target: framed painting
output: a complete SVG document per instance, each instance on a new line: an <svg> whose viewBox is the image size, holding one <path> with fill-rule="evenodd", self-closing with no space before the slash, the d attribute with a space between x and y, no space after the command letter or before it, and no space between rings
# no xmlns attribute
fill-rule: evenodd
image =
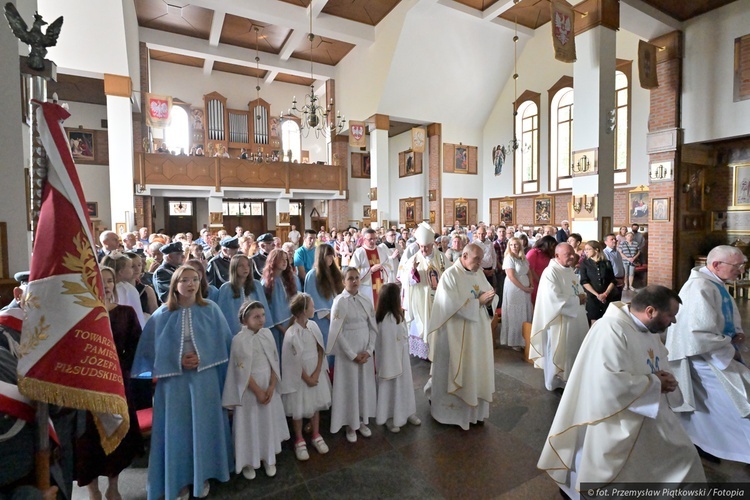
<svg viewBox="0 0 750 500"><path fill-rule="evenodd" d="M371 217L371 205L364 205L363 208L363 218L366 219L370 219Z"/></svg>
<svg viewBox="0 0 750 500"><path fill-rule="evenodd" d="M648 224L650 212L649 199L649 188L644 186L640 186L633 190L629 191L628 196L629 224Z"/></svg>
<svg viewBox="0 0 750 500"><path fill-rule="evenodd" d="M95 219L99 219L99 217L98 202L86 202L86 207L89 218L89 219L93 220Z"/></svg>
<svg viewBox="0 0 750 500"><path fill-rule="evenodd" d="M509 226L515 224L516 212L514 198L506 197L508 198L494 198L490 199L490 224Z"/></svg>
<svg viewBox="0 0 750 500"><path fill-rule="evenodd" d="M405 220L407 223L411 222L415 222L415 217L416 205L415 201L411 200L405 203Z"/></svg>
<svg viewBox="0 0 750 500"><path fill-rule="evenodd" d="M371 166L369 153L365 153L351 152L351 178L358 178L369 179L371 175Z"/></svg>
<svg viewBox="0 0 750 500"><path fill-rule="evenodd" d="M76 163L88 164L92 164L96 162L95 149L94 130L80 129L72 129L66 128L68 142L73 158Z"/></svg>
<svg viewBox="0 0 750 500"><path fill-rule="evenodd" d="M411 150L407 150L399 153L399 177L404 177L421 174L423 169L422 168L423 154L415 152Z"/></svg>
<svg viewBox="0 0 750 500"><path fill-rule="evenodd" d="M468 206L466 202L461 202L457 201L454 205L455 214L454 217L454 221L462 225L468 225Z"/></svg>
<svg viewBox="0 0 750 500"><path fill-rule="evenodd" d="M652 205L651 210L652 215L651 220L657 222L664 221L668 222L670 219L670 198L655 198L651 200Z"/></svg>
<svg viewBox="0 0 750 500"><path fill-rule="evenodd" d="M746 206L750 205L750 163L746 164L734 165L734 185L733 206Z"/></svg>
<svg viewBox="0 0 750 500"><path fill-rule="evenodd" d="M115 226L115 231L117 235L122 237L127 231L127 227L125 222L122 223L118 222Z"/></svg>
<svg viewBox="0 0 750 500"><path fill-rule="evenodd" d="M466 147L459 146L455 148L454 163L454 173L468 173L468 151Z"/></svg>
<svg viewBox="0 0 750 500"><path fill-rule="evenodd" d="M549 196L538 196L534 198L534 224L536 225L551 224L554 219L554 210L553 199Z"/></svg>

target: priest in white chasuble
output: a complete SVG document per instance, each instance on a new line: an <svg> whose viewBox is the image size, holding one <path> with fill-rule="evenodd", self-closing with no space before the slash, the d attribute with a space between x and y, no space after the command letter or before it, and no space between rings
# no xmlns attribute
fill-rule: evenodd
<svg viewBox="0 0 750 500"><path fill-rule="evenodd" d="M745 337L737 305L725 288L724 281L738 280L744 272L747 259L738 247L718 246L708 253L706 267L694 268L679 294L684 304L677 317L677 323L668 330L666 344L669 351L669 360L684 396L684 404L675 410L694 444L710 454L723 459L750 463L750 370L743 362L741 353L744 349Z"/></svg>
<svg viewBox="0 0 750 500"><path fill-rule="evenodd" d="M483 252L477 245L469 244L464 248L459 262L447 269L439 281L428 326L434 348L432 384L425 389L431 402L431 413L434 419L443 424L457 425L466 431L470 424L482 421L489 416L489 407L495 390L494 375L493 343L491 329L491 319L485 306L491 304L495 309L498 299L480 268Z"/></svg>
<svg viewBox="0 0 750 500"><path fill-rule="evenodd" d="M435 295L440 278L447 267L442 253L434 249L435 234L431 227L425 223L421 223L415 233L416 242L419 246L419 251L399 266L399 276L403 289L403 304L405 311L405 316L409 329L409 350L411 355L424 359L432 359L428 339L428 327Z"/></svg>
<svg viewBox="0 0 750 500"><path fill-rule="evenodd" d="M377 308L378 292L383 285L387 283L395 282L395 273L397 265L398 248L389 254L385 249L377 245L377 235L374 229L368 228L363 231L363 245L355 250L350 260L349 266L357 269L360 274L360 284L359 293L372 301L375 308Z"/></svg>
<svg viewBox="0 0 750 500"><path fill-rule="evenodd" d="M541 275L532 323L531 343L529 356L535 367L544 369L545 387L550 391L564 386L589 326L584 305L586 300L586 296L574 269L579 257L568 243L561 243L555 247L555 257Z"/></svg>
<svg viewBox="0 0 750 500"><path fill-rule="evenodd" d="M653 284L640 291L629 306L621 302L611 303L602 319L598 320L584 340L563 394L538 463L539 468L546 471L570 498L579 498L582 483L697 483L706 481L702 465L696 450L670 406L680 405L682 397L676 379L669 370L666 350L659 334L675 321L680 299L675 291Z"/></svg>

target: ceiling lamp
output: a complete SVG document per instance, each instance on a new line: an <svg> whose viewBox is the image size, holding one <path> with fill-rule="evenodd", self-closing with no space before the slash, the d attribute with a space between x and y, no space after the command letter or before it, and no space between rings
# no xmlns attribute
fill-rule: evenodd
<svg viewBox="0 0 750 500"><path fill-rule="evenodd" d="M333 98L331 98L328 105L319 102L319 98L315 95L314 84L310 84L310 93L304 96L304 104L301 109L297 107L297 102L296 95L293 99L291 108L287 114L301 118L300 133L306 138L313 130L316 138L321 136L328 137L335 128L337 134L343 130L346 120L338 111L334 120L329 121L329 117L333 104ZM308 39L310 43L310 76L311 80L315 80L313 69L313 42L315 38L312 28L312 2L310 2L309 8L310 26L310 31L308 35Z"/></svg>

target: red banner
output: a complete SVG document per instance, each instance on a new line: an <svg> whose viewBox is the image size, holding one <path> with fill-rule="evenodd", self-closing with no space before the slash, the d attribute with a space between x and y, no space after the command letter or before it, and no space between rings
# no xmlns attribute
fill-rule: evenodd
<svg viewBox="0 0 750 500"><path fill-rule="evenodd" d="M49 168L48 179L44 187L38 226L31 263L30 278L24 297L26 317L23 323L18 370L20 392L29 398L49 403L93 412L102 441L102 448L108 453L115 449L129 428L127 407L118 355L113 340L99 268L96 262L82 190L62 124L70 114L57 104L44 103L36 110L40 139L47 153Z"/></svg>

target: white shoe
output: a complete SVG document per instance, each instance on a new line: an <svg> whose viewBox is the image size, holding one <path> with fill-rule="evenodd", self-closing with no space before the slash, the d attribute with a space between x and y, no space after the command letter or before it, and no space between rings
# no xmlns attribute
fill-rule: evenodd
<svg viewBox="0 0 750 500"><path fill-rule="evenodd" d="M325 454L329 452L329 448L321 436L320 435L312 440L312 444L319 454ZM356 438L356 433L355 436Z"/></svg>
<svg viewBox="0 0 750 500"><path fill-rule="evenodd" d="M256 473L255 469L249 466L245 466L242 470L242 474L247 480L251 480L255 479L256 475Z"/></svg>
<svg viewBox="0 0 750 500"><path fill-rule="evenodd" d="M350 443L354 443L358 440L357 439L356 431L351 428L352 427L347 427L346 432L346 438Z"/></svg>
<svg viewBox="0 0 750 500"><path fill-rule="evenodd" d="M203 489L201 493L198 497L199 498L206 498L208 495L210 491L210 485L209 481L205 481L203 485Z"/></svg>
<svg viewBox="0 0 750 500"><path fill-rule="evenodd" d="M359 426L359 431L363 437L367 437L365 438L371 437L372 433L370 429L363 423Z"/></svg>
<svg viewBox="0 0 750 500"><path fill-rule="evenodd" d="M273 477L276 475L277 469L276 471L276 466L273 464L269 464L265 462L263 462L265 472L268 477Z"/></svg>
<svg viewBox="0 0 750 500"><path fill-rule="evenodd" d="M400 431L400 427L394 425L392 419L390 419L386 422L386 426L390 432L395 433L401 432Z"/></svg>
<svg viewBox="0 0 750 500"><path fill-rule="evenodd" d="M410 424L417 426L421 425L421 420L416 414L412 414L414 415L409 416L407 420Z"/></svg>
<svg viewBox="0 0 750 500"><path fill-rule="evenodd" d="M296 457L299 461L305 461L309 459L309 455L307 449L305 441L300 441L296 443L294 448Z"/></svg>

